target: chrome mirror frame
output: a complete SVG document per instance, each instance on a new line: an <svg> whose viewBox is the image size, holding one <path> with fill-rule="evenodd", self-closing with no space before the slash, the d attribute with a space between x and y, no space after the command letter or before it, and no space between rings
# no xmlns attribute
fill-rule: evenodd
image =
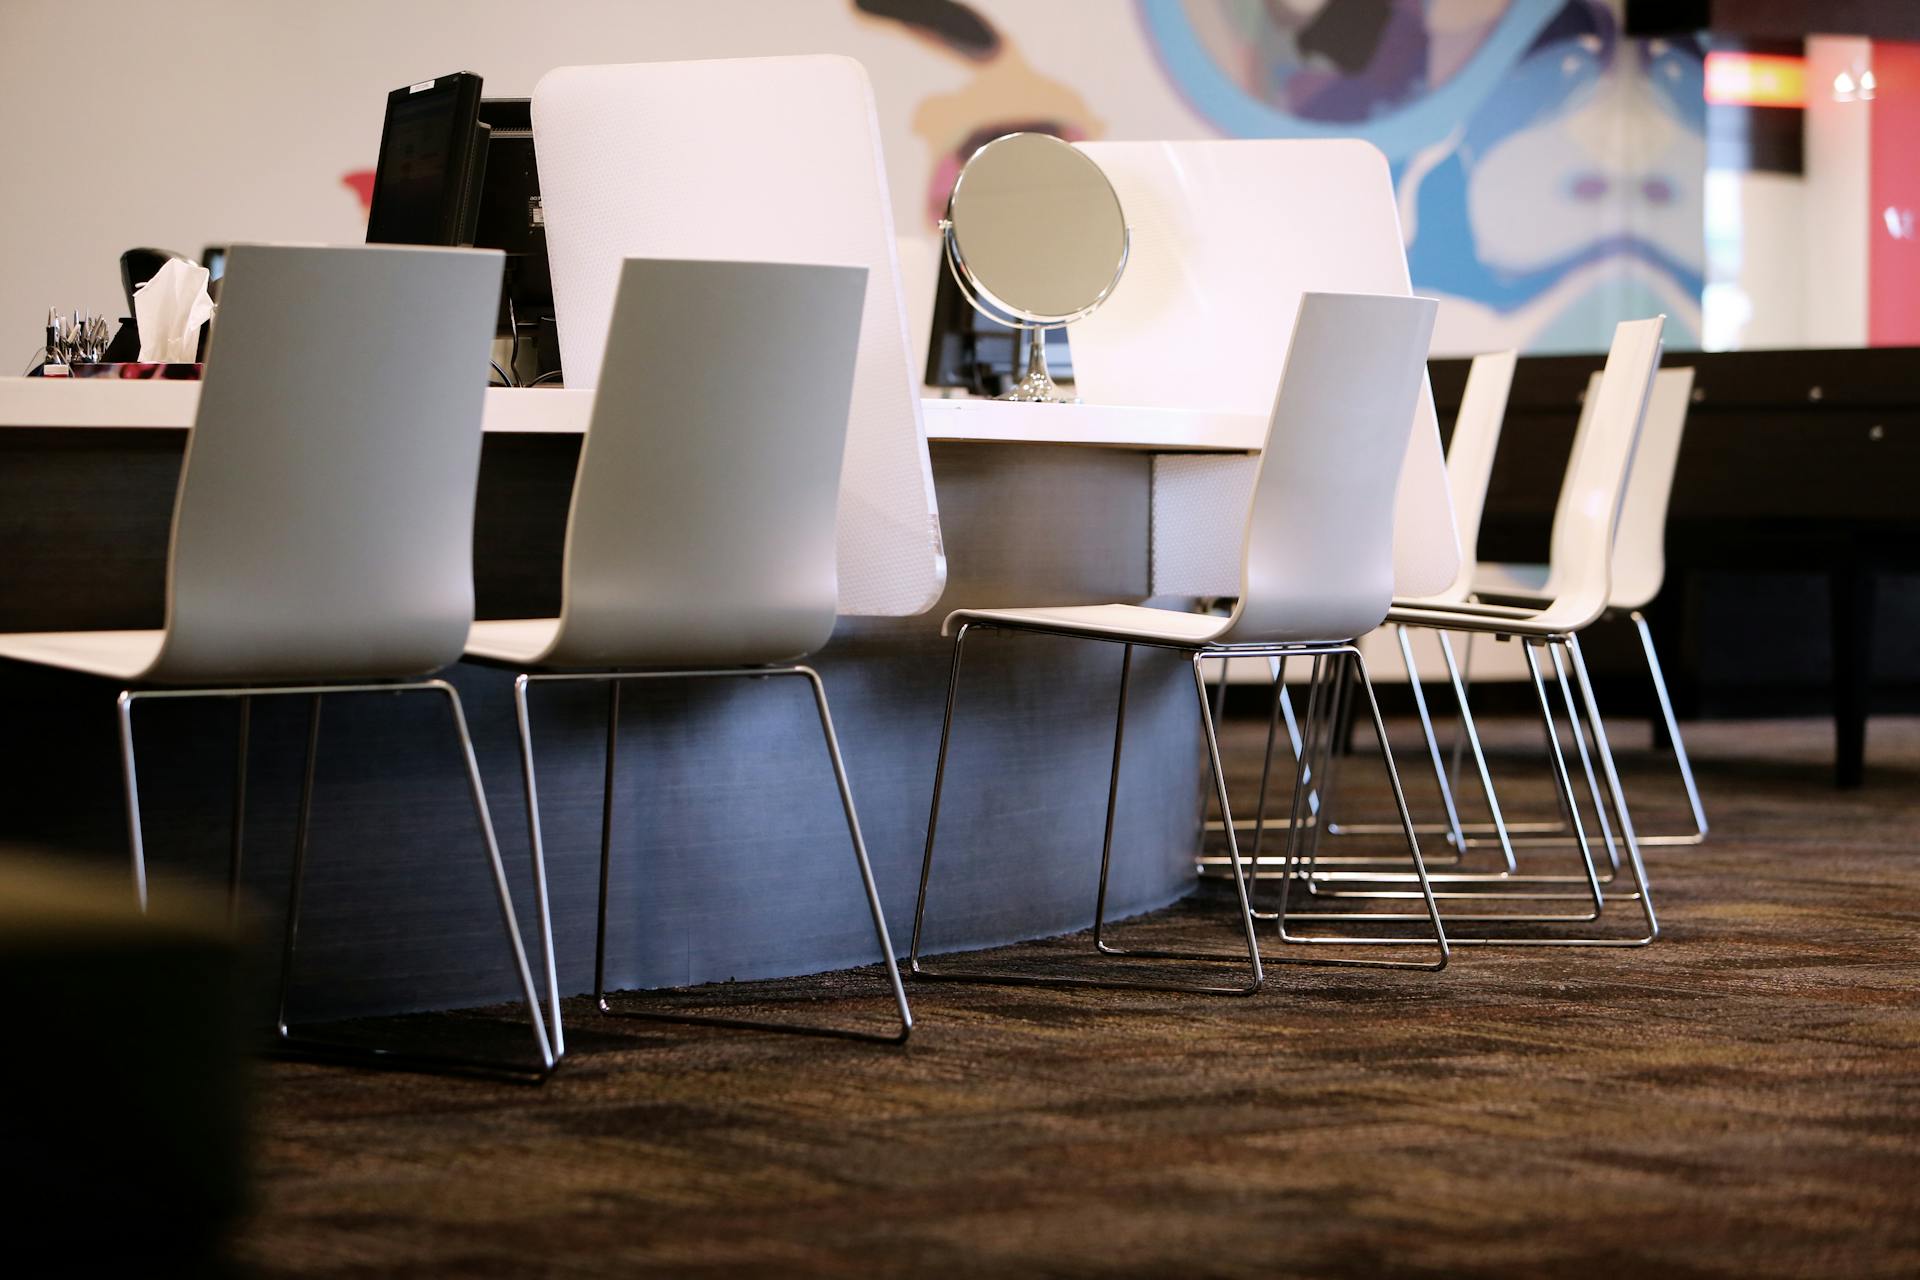
<svg viewBox="0 0 1920 1280"><path fill-rule="evenodd" d="M1078 398L1062 398L1047 368L1045 334L1051 329L1061 329L1092 314L1108 299L1124 274L1130 256L1131 232L1117 194L1095 163L1064 140L1049 134L1017 132L993 139L977 149L962 168L948 197L945 215L939 222L945 264L961 293L974 308L997 323L1030 334L1022 377L999 399L1039 403L1076 403ZM1013 139L1044 138L1069 150L1105 182L1121 224L1119 254L1111 277L1090 301L1073 311L1054 314L1040 313L1016 307L995 294L967 263L954 225L955 200L962 192L970 168L989 150Z"/></svg>

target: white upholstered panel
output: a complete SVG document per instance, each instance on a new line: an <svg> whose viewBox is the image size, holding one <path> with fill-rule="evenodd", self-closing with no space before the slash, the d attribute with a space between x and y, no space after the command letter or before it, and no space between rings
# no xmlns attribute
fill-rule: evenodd
<svg viewBox="0 0 1920 1280"><path fill-rule="evenodd" d="M1078 391L1089 402L1269 414L1300 296L1306 290L1407 295L1411 290L1395 196L1385 157L1359 140L1213 140L1180 142L1095 142L1076 144L1103 168L1119 195L1133 235L1126 273L1107 304L1070 330ZM1443 591L1458 570L1459 551L1431 394L1424 390L1399 487L1396 511L1396 594L1417 595Z"/></svg>
<svg viewBox="0 0 1920 1280"><path fill-rule="evenodd" d="M533 95L533 115L563 360L570 388L596 385L621 259L636 256L865 265L869 272L843 473L838 523L839 609L844 614L908 616L932 608L944 588L945 563L919 402L920 373L911 367L891 209L870 83L858 62L834 55L557 68L542 78Z"/></svg>

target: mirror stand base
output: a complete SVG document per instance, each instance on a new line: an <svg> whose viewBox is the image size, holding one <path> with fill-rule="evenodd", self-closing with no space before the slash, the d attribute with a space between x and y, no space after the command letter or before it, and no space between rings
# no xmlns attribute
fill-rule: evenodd
<svg viewBox="0 0 1920 1280"><path fill-rule="evenodd" d="M1080 398L1062 396L1047 367L1045 328L1032 328L1025 331L1029 334L1026 365L1023 376L1013 387L997 398L1004 401L1042 403L1078 403Z"/></svg>

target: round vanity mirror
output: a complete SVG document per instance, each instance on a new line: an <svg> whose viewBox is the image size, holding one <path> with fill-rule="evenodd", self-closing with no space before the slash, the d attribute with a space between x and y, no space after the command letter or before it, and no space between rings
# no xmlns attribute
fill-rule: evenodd
<svg viewBox="0 0 1920 1280"><path fill-rule="evenodd" d="M1031 332L1024 376L1005 399L1051 402L1061 399L1046 367L1044 332L1088 315L1112 293L1126 265L1130 237L1119 200L1106 176L1092 160L1063 140L1046 134L1016 133L1000 137L978 149L963 168L950 195L942 228L947 262L963 292L978 309L997 322Z"/></svg>

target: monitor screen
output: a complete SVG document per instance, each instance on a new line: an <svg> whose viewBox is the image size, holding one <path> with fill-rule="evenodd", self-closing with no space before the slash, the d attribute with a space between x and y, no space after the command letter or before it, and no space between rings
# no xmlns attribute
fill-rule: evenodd
<svg viewBox="0 0 1920 1280"><path fill-rule="evenodd" d="M479 116L481 77L467 71L423 81L394 91L388 97L367 231L367 243L441 245L471 244L477 210L478 168L485 160Z"/></svg>

